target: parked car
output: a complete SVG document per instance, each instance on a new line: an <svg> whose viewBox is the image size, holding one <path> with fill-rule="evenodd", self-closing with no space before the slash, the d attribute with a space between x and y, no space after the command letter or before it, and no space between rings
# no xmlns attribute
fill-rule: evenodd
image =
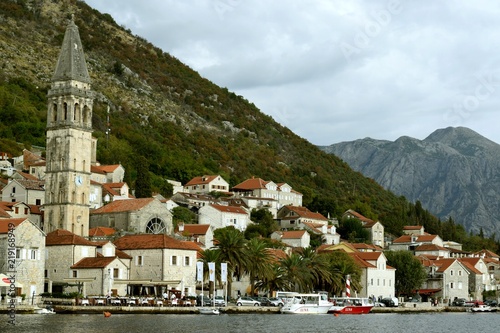
<svg viewBox="0 0 500 333"><path fill-rule="evenodd" d="M208 296L204 296L203 299L203 305L202 302L202 298L199 294L196 298L196 305L199 306L210 306L212 305L212 301L211 300Z"/></svg>
<svg viewBox="0 0 500 333"><path fill-rule="evenodd" d="M284 303L282 299L280 298L275 297L273 298L269 298L270 307L271 306L278 306L280 307L284 305Z"/></svg>
<svg viewBox="0 0 500 333"><path fill-rule="evenodd" d="M268 298L266 297L251 297L255 300L259 302L261 306L271 306L271 305Z"/></svg>
<svg viewBox="0 0 500 333"><path fill-rule="evenodd" d="M452 305L455 306L465 306L466 300L465 298L457 298L453 300Z"/></svg>
<svg viewBox="0 0 500 333"><path fill-rule="evenodd" d="M236 305L239 306L260 306L260 302L253 299L253 298L245 296L240 296L236 301Z"/></svg>
<svg viewBox="0 0 500 333"><path fill-rule="evenodd" d="M215 306L226 306L226 302L223 296L215 296L214 301Z"/></svg>
<svg viewBox="0 0 500 333"><path fill-rule="evenodd" d="M397 298L393 297L392 298L388 297L386 298L382 298L380 301L380 303L382 303L387 307L398 307L399 304Z"/></svg>

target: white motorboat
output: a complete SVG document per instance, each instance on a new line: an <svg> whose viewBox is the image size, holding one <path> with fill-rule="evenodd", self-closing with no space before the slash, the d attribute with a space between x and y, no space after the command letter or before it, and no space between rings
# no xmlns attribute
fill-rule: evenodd
<svg viewBox="0 0 500 333"><path fill-rule="evenodd" d="M496 312L497 310L497 308L492 308L491 306L483 304L479 304L471 308L471 311L474 312Z"/></svg>
<svg viewBox="0 0 500 333"><path fill-rule="evenodd" d="M38 308L34 310L34 313L37 314L54 314L56 313L53 309L52 307L48 306L44 308Z"/></svg>
<svg viewBox="0 0 500 333"><path fill-rule="evenodd" d="M333 305L328 299L327 293L320 293L313 294L295 294L292 298L288 299L281 309L281 313L290 314L326 314Z"/></svg>
<svg viewBox="0 0 500 333"><path fill-rule="evenodd" d="M209 308L205 307L203 308L199 308L198 310L200 314L209 315L219 315L220 313L219 309L217 308Z"/></svg>

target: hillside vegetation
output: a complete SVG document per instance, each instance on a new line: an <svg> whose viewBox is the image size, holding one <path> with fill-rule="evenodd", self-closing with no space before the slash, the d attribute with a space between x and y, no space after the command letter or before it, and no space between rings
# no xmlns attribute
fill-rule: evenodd
<svg viewBox="0 0 500 333"><path fill-rule="evenodd" d="M28 148L32 145L43 146L45 141L46 96L68 20L73 13L79 29L96 98L93 117L94 136L98 138L98 159L102 164L121 163L127 170L127 181L133 188L137 173L137 160L146 157L154 189L161 192L165 190L165 179L174 179L185 183L193 177L205 174L220 174L233 186L252 176L289 184L296 190L304 194L304 205L327 216L338 217L347 209L353 209L370 218L380 220L386 227L386 231L395 235L400 234L403 225L425 222L431 229L441 224L439 220L405 199L385 190L374 181L351 169L348 165L335 156L323 152L315 146L276 122L243 97L215 85L167 53L115 23L110 15L100 13L80 1L25 0L0 2L0 67L0 150L17 154L21 148L12 143L17 142ZM108 140L106 136L108 106L111 132ZM417 215L426 216L426 221L417 219Z"/></svg>

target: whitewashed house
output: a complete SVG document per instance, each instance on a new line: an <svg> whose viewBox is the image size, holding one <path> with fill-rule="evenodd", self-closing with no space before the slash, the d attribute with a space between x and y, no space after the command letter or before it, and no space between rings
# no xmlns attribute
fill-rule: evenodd
<svg viewBox="0 0 500 333"><path fill-rule="evenodd" d="M251 222L250 215L243 207L226 206L215 204L210 204L210 205L199 208L199 224L209 224L213 230L226 227L231 226L243 232Z"/></svg>

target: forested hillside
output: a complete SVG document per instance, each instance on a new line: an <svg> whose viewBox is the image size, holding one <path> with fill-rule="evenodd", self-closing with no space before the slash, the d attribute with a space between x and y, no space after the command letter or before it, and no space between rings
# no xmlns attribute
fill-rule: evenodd
<svg viewBox="0 0 500 333"><path fill-rule="evenodd" d="M138 160L148 165L154 190L168 194L165 179L174 179L185 183L193 177L205 174L220 174L233 186L245 179L253 176L277 182L285 182L304 195L304 205L327 216L338 217L347 209L353 209L370 218L380 220L388 232L399 236L403 225L419 223L428 224L429 229L442 230L440 221L421 208L385 190L374 181L353 170L336 156L329 155L264 114L250 101L210 82L172 56L116 24L110 15L100 13L80 1L52 1L46 0L0 1L0 111L0 150L19 155L23 147L15 144L43 146L45 142L46 96L66 26L72 13L79 28L94 92L98 93L94 105L94 136L98 138L98 160L103 164L122 163L127 171L127 182L133 187L137 176ZM108 107L110 135L106 138Z"/></svg>

